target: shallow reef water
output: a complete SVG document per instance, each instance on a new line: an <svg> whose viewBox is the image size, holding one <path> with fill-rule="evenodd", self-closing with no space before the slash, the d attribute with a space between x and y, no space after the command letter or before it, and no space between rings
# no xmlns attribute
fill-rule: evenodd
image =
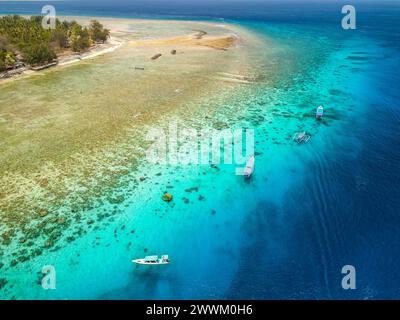
<svg viewBox="0 0 400 320"><path fill-rule="evenodd" d="M2 298L65 299L192 299L245 298L336 299L399 298L400 258L396 245L399 241L400 221L397 213L400 206L397 184L399 176L398 136L399 114L399 45L395 40L398 35L387 24L389 20L375 20L376 32L364 27L358 32L344 31L331 21L337 17L336 11L329 12L319 21L303 12L302 23L294 23L291 17L281 17L278 22L271 16L237 19L230 22L258 35L261 50L248 53L254 69L246 72L256 75L252 84L233 84L224 92L185 102L183 107L174 109L174 114L185 127L250 128L255 130L256 171L251 181L235 175L236 166L227 164L187 165L155 165L141 161L113 167L116 179L87 175L100 185L98 191L76 204L56 205L57 215L52 214L53 208L38 208L35 223L24 230L1 230L0 294ZM169 254L172 263L165 268L152 269L132 264L131 260L151 254ZM357 268L358 290L351 292L340 289L341 267L350 263ZM51 264L57 269L57 290L43 290L40 285L41 266ZM299 145L293 141L294 133L305 131L312 137L308 143ZM315 120L315 109L321 103L326 108L322 121ZM359 23L367 27L373 12L366 10ZM162 200L165 192L174 196L170 203ZM167 127L169 118L162 118L158 125ZM389 10L385 13L394 19L399 12ZM145 149L144 145L134 150L140 155ZM106 159L112 159L118 152L114 150ZM7 253L11 251L17 253L12 258ZM134 134L128 139L141 139Z"/></svg>

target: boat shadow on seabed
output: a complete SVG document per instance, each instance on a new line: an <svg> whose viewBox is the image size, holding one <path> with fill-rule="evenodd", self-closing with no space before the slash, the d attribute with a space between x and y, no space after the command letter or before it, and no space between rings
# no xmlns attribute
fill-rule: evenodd
<svg viewBox="0 0 400 320"><path fill-rule="evenodd" d="M119 299L123 300L136 299L158 299L161 292L164 295L169 292L171 296L179 296L179 292L183 292L179 280L175 275L164 268L154 268L142 265L137 265L129 275L129 279L125 285L119 288L107 292L98 297L100 299Z"/></svg>

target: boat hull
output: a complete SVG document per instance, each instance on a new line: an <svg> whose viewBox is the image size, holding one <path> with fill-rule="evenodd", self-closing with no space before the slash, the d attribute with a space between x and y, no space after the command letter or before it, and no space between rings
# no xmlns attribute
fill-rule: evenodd
<svg viewBox="0 0 400 320"><path fill-rule="evenodd" d="M244 170L244 177L246 178L250 178L252 175L254 171L254 167L255 161L254 157L251 157L246 164L246 168Z"/></svg>
<svg viewBox="0 0 400 320"><path fill-rule="evenodd" d="M132 260L133 263L143 265L165 265L169 264L169 262L163 261L151 262L147 262L143 259L135 259L137 260Z"/></svg>

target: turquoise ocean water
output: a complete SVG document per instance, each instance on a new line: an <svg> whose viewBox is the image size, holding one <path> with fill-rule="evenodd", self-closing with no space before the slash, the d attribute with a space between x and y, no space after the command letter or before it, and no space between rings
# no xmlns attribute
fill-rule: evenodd
<svg viewBox="0 0 400 320"><path fill-rule="evenodd" d="M229 106L222 106L218 116L223 121L239 127L255 128L256 173L249 183L234 174L235 167L230 165L175 167L151 166L144 164L140 171L148 173L149 183L143 182L130 198L118 206L120 212L109 225L90 232L60 250L43 255L28 264L20 264L8 275L15 284L7 293L7 298L64 299L209 299L230 298L349 299L400 298L399 218L400 198L398 187L400 154L399 149L400 47L398 27L400 8L396 3L389 5L359 4L358 30L342 30L340 4L310 6L277 4L264 7L260 4L246 7L214 8L211 4L202 6L197 15L185 8L159 7L153 10L141 5L85 5L77 6L62 3L62 13L99 16L132 17L154 17L213 20L222 18L246 28L275 43L276 49L258 57L260 65L279 67L273 86L267 81L259 83L232 97L227 103L246 111L238 118L226 111ZM151 269L132 265L131 258L152 254L168 253L173 261L167 268ZM57 271L57 290L44 291L33 280L43 264L53 264ZM349 263L357 269L358 290L346 291L341 288L341 268ZM0 12L33 13L35 4L7 4ZM308 144L300 146L292 142L293 133L305 130L313 136ZM326 116L320 123L314 120L314 110L320 104L326 105ZM159 196L167 190L174 194L174 202L167 206Z"/></svg>

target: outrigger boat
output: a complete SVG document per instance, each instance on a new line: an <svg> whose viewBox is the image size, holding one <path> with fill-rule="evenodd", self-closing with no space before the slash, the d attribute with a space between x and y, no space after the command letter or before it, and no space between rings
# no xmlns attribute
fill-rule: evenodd
<svg viewBox="0 0 400 320"><path fill-rule="evenodd" d="M253 155L252 157L250 157L246 164L246 166L243 172L245 177L248 178L250 178L254 171L255 161L255 159Z"/></svg>
<svg viewBox="0 0 400 320"><path fill-rule="evenodd" d="M307 143L310 140L311 136L305 132L299 132L294 135L293 140L297 142L299 144L303 143Z"/></svg>
<svg viewBox="0 0 400 320"><path fill-rule="evenodd" d="M170 262L168 255L162 255L162 257L160 258L156 255L154 256L146 256L145 258L141 259L132 260L133 263L144 265L162 265L169 264Z"/></svg>

